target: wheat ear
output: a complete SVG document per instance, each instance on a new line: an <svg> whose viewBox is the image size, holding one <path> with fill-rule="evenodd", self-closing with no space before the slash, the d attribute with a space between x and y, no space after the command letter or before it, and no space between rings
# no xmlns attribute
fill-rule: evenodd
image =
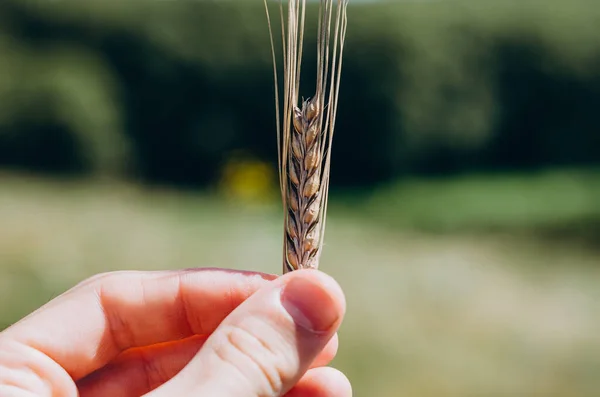
<svg viewBox="0 0 600 397"><path fill-rule="evenodd" d="M283 272L306 268L318 268L322 250L328 200L331 150L338 100L342 59L347 23L346 11L348 0L320 0L317 45L317 71L316 92L312 98L298 103L303 46L306 0L288 0L287 15L281 2L280 9L283 49L283 112L280 117L280 103L278 87L277 66L273 36L267 1L264 0L267 16L273 60L275 92L279 172L280 183L284 212L284 239ZM333 31L331 25L335 15Z"/></svg>

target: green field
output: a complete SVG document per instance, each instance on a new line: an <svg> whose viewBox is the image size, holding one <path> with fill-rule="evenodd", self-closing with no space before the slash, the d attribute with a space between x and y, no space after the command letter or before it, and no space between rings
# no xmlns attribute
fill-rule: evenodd
<svg viewBox="0 0 600 397"><path fill-rule="evenodd" d="M600 389L600 255L597 227L600 216L600 174L593 172L563 171L524 176L474 176L443 180L411 180L350 199L334 196L329 219L322 269L335 277L347 292L348 315L340 333L341 347L335 365L346 372L354 386L356 396L397 397L598 396ZM0 330L82 279L98 272L127 269L157 269L199 266L212 266L280 272L281 219L277 204L258 206L224 201L213 195L146 188L120 183L44 180L6 174L0 177Z"/></svg>

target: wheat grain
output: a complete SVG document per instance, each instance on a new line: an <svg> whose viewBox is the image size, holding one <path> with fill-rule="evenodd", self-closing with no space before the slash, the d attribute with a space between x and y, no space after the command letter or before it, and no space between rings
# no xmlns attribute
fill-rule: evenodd
<svg viewBox="0 0 600 397"><path fill-rule="evenodd" d="M317 44L317 72L316 91L312 99L305 100L298 106L301 67L303 47L306 1L288 0L287 19L284 12L283 3L280 4L283 50L283 118L280 114L277 67L273 36L267 1L264 0L270 34L274 73L279 173L284 213L284 236L283 273L303 268L317 268L322 250L328 199L331 150L338 100L343 51L347 22L346 12L348 0L337 0L335 7L333 0L320 0ZM334 13L336 23L331 31Z"/></svg>

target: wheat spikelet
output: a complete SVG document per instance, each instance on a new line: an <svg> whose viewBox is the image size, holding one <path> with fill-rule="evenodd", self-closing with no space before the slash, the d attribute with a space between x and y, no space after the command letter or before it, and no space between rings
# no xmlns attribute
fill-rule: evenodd
<svg viewBox="0 0 600 397"><path fill-rule="evenodd" d="M279 3L282 29L284 77L283 86L283 112L280 116L280 111L276 57L267 0L264 0L267 14L274 68L275 94L280 185L284 210L284 240L283 273L303 268L317 268L322 250L328 198L331 149L338 99L343 50L347 24L346 11L348 0L320 0L317 47L317 72L316 91L312 98L304 101L298 106L306 1L289 0L286 19L283 3ZM332 21L335 14L335 24L332 32Z"/></svg>

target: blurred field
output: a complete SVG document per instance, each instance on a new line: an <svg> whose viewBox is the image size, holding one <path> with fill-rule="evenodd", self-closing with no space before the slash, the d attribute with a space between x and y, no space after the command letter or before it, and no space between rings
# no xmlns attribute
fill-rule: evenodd
<svg viewBox="0 0 600 397"><path fill-rule="evenodd" d="M348 315L341 332L341 349L335 365L346 372L354 384L356 396L398 397L533 396L597 396L600 392L600 255L594 234L581 245L576 238L547 239L539 230L556 225L571 231L566 225L598 221L598 173L572 171L525 176L469 177L436 181L409 181L377 191L351 204L334 201L331 209L322 268L337 278L347 293ZM214 266L280 272L281 219L277 201L262 206L226 201L214 195L146 188L121 183L54 180L7 175L0 176L0 330L82 279L98 272L127 269L157 269L199 266ZM529 225L537 227L522 234Z"/></svg>

